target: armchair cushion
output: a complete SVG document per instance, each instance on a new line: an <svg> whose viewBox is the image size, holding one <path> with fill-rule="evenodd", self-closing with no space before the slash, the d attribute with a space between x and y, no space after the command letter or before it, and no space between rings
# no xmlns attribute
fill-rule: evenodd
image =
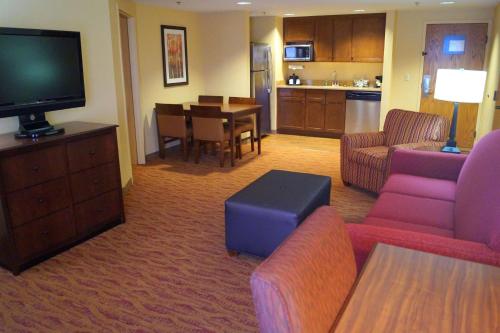
<svg viewBox="0 0 500 333"><path fill-rule="evenodd" d="M457 181L459 175L463 165L468 155L456 154L447 154L439 152L418 151L408 150L396 150L393 155L391 161L391 169L390 174L406 174L437 179L441 179Z"/></svg>
<svg viewBox="0 0 500 333"><path fill-rule="evenodd" d="M454 217L454 202L426 198L407 195L403 194L386 192L381 195L369 213L367 217L374 217L403 222L452 230L454 225L453 221Z"/></svg>
<svg viewBox="0 0 500 333"><path fill-rule="evenodd" d="M254 302L259 323L260 332L272 333L328 332L349 293L357 274L353 250L342 219L329 207L321 207L308 217L304 223L266 260L258 266L251 276L251 285Z"/></svg>
<svg viewBox="0 0 500 333"><path fill-rule="evenodd" d="M409 223L392 220L382 218L374 217L368 217L364 220L364 224L377 226L404 230L432 234L444 237L453 238L455 233L452 230L435 227L418 224Z"/></svg>
<svg viewBox="0 0 500 333"><path fill-rule="evenodd" d="M395 109L389 112L384 123L384 132L386 136L386 140L385 145L390 146L425 141L444 141L448 134L450 126L450 121L446 118L436 115L419 112L411 112Z"/></svg>
<svg viewBox="0 0 500 333"><path fill-rule="evenodd" d="M389 147L385 146L372 146L374 147L358 148L353 149L350 158L354 162L380 170L385 170L387 165L388 153Z"/></svg>
<svg viewBox="0 0 500 333"><path fill-rule="evenodd" d="M456 182L450 180L440 179L436 179L418 176L403 174L394 174L389 177L380 193L394 193L405 194L425 198L443 200L455 202Z"/></svg>
<svg viewBox="0 0 500 333"><path fill-rule="evenodd" d="M354 250L358 267L362 267L370 252L376 243L383 243L432 253L440 255L483 263L496 266L500 266L500 252L496 252L483 243L473 242L423 233L362 224L346 224Z"/></svg>

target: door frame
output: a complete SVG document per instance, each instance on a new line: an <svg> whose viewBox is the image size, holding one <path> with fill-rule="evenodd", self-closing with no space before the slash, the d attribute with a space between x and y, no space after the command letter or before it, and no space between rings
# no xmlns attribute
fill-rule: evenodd
<svg viewBox="0 0 500 333"><path fill-rule="evenodd" d="M492 19L487 20L483 19L471 19L461 20L451 19L447 20L446 19L442 20L437 20L425 21L423 24L424 28L423 31L421 51L425 50L426 38L427 30L427 26L433 24L459 24L478 23L482 23L487 24L487 37L488 35L487 43L485 47L485 60L483 64L483 70L487 69L486 68L486 59L487 61L491 45ZM424 68L424 64L425 60L423 55L420 58L419 80L418 91L418 95L416 107L417 112L420 112L421 99L422 93L422 84ZM478 129L478 125L479 121L477 121L476 124L476 132ZM479 116L480 108L478 108L478 120L479 120Z"/></svg>
<svg viewBox="0 0 500 333"><path fill-rule="evenodd" d="M136 19L125 11L118 8L117 11L118 18L122 15L127 16L128 29L131 75L133 106L133 111L135 123L135 136L136 142L137 164L146 164L146 159L144 139L144 123L141 115L140 98L139 71L136 32ZM124 94L123 96L125 104L125 95L126 91L125 86L123 68L121 39L119 39L120 59L119 58L121 71L120 73L121 77L121 88Z"/></svg>

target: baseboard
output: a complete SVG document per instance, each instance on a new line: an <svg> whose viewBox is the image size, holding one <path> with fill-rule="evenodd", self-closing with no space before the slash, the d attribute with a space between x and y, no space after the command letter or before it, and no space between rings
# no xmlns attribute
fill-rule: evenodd
<svg viewBox="0 0 500 333"><path fill-rule="evenodd" d="M130 189L133 184L132 181L132 179L129 179L127 183L122 188L123 194L126 194Z"/></svg>

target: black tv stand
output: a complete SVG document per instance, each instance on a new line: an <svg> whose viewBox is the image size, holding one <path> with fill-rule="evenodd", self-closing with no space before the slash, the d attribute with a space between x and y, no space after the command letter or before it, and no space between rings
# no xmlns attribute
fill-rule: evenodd
<svg viewBox="0 0 500 333"><path fill-rule="evenodd" d="M64 128L57 128L52 125L46 120L45 113L32 113L34 114L22 115L18 116L19 118L19 129L17 133L16 131L15 137L19 139L26 138L36 138L38 137L55 135L64 133Z"/></svg>

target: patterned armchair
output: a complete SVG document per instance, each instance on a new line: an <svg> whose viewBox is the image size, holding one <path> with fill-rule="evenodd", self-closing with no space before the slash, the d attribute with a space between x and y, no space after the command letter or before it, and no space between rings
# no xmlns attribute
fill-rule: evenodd
<svg viewBox="0 0 500 333"><path fill-rule="evenodd" d="M383 132L348 134L344 135L341 140L341 173L343 182L347 186L352 184L373 192L379 192L383 185L389 173L392 153L397 149L414 149L432 146L443 146L449 133L450 121L446 118L437 115L394 109L387 114Z"/></svg>

